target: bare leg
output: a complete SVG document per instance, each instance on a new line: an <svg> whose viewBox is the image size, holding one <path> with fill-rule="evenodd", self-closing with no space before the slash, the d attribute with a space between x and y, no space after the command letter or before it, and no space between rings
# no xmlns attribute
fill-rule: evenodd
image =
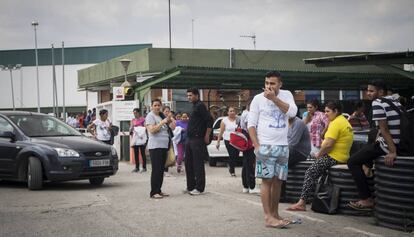
<svg viewBox="0 0 414 237"><path fill-rule="evenodd" d="M265 225L268 227L275 227L280 226L285 224L285 222L278 219L274 217L273 212L276 205L271 203L274 203L274 200L272 198L272 188L274 181L274 179L262 179L261 192L261 199L264 212L265 216ZM279 187L280 189L280 185L279 183Z"/></svg>
<svg viewBox="0 0 414 237"><path fill-rule="evenodd" d="M300 200L296 203L290 206L287 210L294 211L306 211L306 201L303 199L298 199Z"/></svg>
<svg viewBox="0 0 414 237"><path fill-rule="evenodd" d="M277 178L278 177L273 177L272 181L271 196L271 208L272 216L276 218L277 219L281 220L284 218L281 218L278 212L278 208L279 204L281 187L282 181Z"/></svg>

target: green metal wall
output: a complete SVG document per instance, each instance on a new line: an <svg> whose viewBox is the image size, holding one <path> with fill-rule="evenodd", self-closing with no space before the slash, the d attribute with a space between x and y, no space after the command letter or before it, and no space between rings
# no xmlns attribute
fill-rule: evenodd
<svg viewBox="0 0 414 237"><path fill-rule="evenodd" d="M132 52L146 48L151 48L153 44L135 44L133 45L123 45L105 46L83 47L71 47L65 48L65 64L69 65L78 64L87 64L98 63ZM21 50L0 50L0 65L17 64L21 64L24 66L35 66L35 49L23 49ZM52 56L51 49L38 49L38 53L39 65L52 65L51 58ZM61 45L55 45L55 64L61 64L62 54Z"/></svg>

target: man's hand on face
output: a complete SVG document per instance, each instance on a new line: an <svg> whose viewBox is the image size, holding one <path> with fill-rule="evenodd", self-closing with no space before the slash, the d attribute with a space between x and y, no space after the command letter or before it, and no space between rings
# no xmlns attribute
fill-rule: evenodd
<svg viewBox="0 0 414 237"><path fill-rule="evenodd" d="M265 98L266 98L273 101L276 99L276 95L275 91L271 90L273 89L267 88L262 89L264 90L264 94Z"/></svg>

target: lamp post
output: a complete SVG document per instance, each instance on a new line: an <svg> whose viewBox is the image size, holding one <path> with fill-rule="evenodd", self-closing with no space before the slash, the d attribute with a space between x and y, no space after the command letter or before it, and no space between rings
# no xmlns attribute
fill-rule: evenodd
<svg viewBox="0 0 414 237"><path fill-rule="evenodd" d="M0 65L1 70L4 71L10 71L11 88L12 96L12 100L13 110L15 110L15 106L14 91L13 80L13 76L12 71L20 69L22 65L20 64L12 65L10 64L7 66Z"/></svg>
<svg viewBox="0 0 414 237"><path fill-rule="evenodd" d="M131 85L127 80L127 72L130 62L132 62L132 60L124 58L124 59L119 60L122 65L124 69L124 81L121 86L124 87L131 87Z"/></svg>
<svg viewBox="0 0 414 237"><path fill-rule="evenodd" d="M38 62L38 58L37 41L37 26L40 24L36 21L32 21L31 25L34 27L35 41L35 55L36 67L36 71L37 89L37 112L40 113L40 98L39 79Z"/></svg>

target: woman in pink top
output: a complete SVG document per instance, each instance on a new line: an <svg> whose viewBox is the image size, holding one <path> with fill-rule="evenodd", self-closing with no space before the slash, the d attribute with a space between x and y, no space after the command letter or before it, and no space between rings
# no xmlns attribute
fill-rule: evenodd
<svg viewBox="0 0 414 237"><path fill-rule="evenodd" d="M132 146L134 150L134 154L135 164L136 168L131 172L139 172L139 152L141 152L142 162L142 168L141 172L145 172L147 171L146 166L146 155L145 153L146 143L138 145L134 144L130 145ZM131 121L130 131L130 135L134 134L135 127L144 127L145 119L140 113L140 109L136 107L133 111L134 117Z"/></svg>
<svg viewBox="0 0 414 237"><path fill-rule="evenodd" d="M308 128L310 133L311 143L311 154L313 154L317 153L320 149L322 143L323 137L324 134L329 123L329 121L325 114L325 113L318 111L318 104L319 104L317 100L313 100L309 102L307 102L307 115L303 119Z"/></svg>

